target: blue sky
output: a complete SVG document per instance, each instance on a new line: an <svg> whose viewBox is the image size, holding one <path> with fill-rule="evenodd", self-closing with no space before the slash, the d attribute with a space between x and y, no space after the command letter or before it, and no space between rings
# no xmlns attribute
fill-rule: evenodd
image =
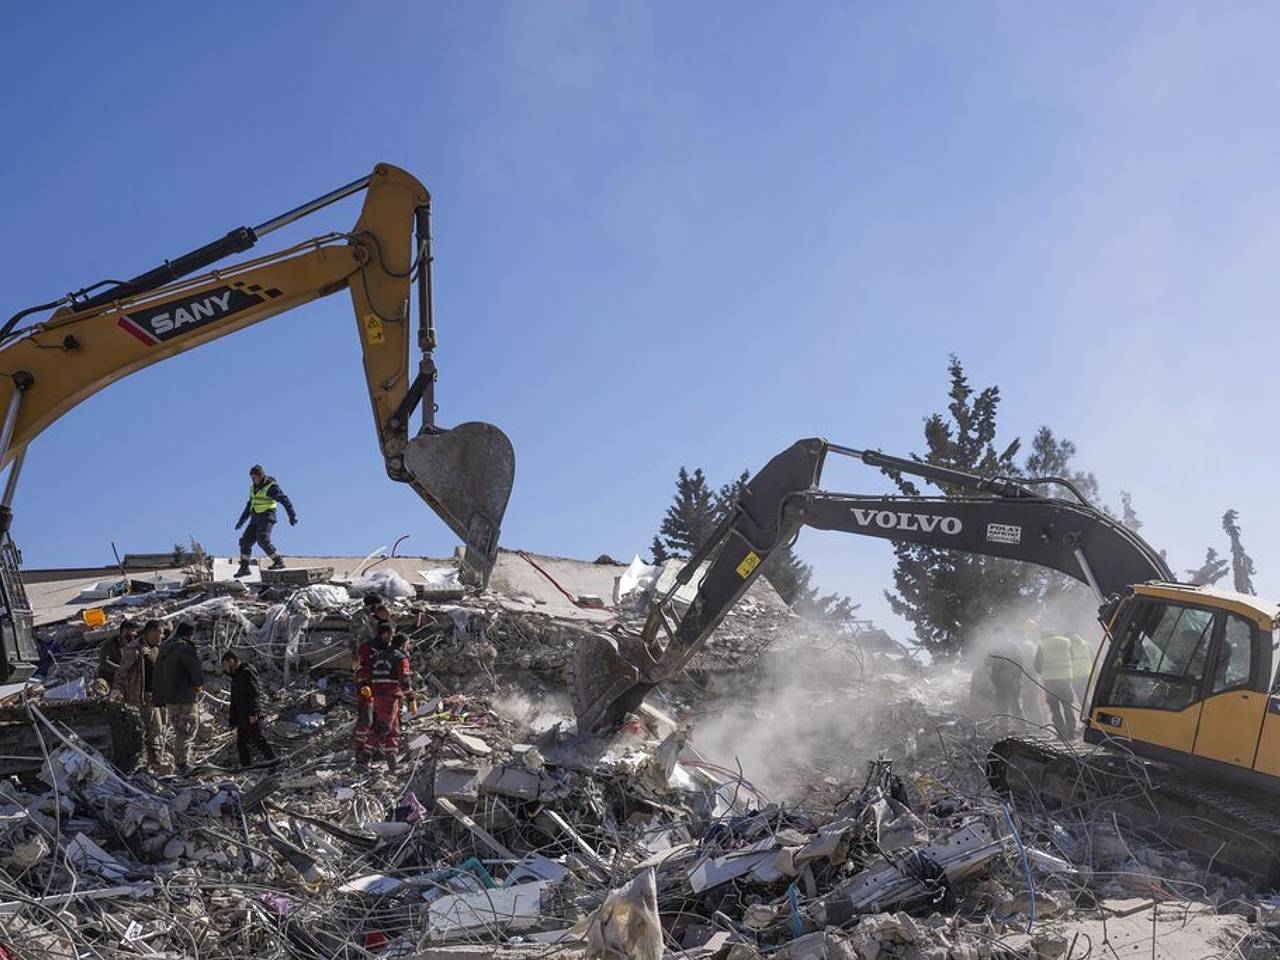
<svg viewBox="0 0 1280 960"><path fill-rule="evenodd" d="M32 5L8 11L0 99L8 135L0 170L0 274L9 312L107 276L132 275L246 223L253 224L389 161L413 171L434 193L441 423L486 418L508 431L517 451L517 483L504 530L506 545L577 557L645 552L682 463L724 480L805 435L903 454L921 448L921 419L944 403L946 356L959 353L976 383L1002 386L1005 437L1028 436L1043 422L1079 444L1079 466L1096 471L1109 501L1128 488L1153 540L1181 570L1221 543L1220 514L1236 507L1266 596L1280 588L1274 424L1280 137L1275 7L1262 4L841 4L665 3L403 4ZM447 554L455 541L411 491L386 480L374 440L349 301L341 294L131 376L76 408L33 443L16 505L15 532L30 566L110 562L110 540L126 551L158 550L192 535L217 552L232 552L249 463L263 461L296 501L303 523L277 537L285 552L361 554L409 533L405 552ZM888 545L810 532L799 543L825 587L847 592L887 623ZM348 201L264 247L352 223L359 201ZM882 489L874 472L833 468L828 485L848 490Z"/></svg>

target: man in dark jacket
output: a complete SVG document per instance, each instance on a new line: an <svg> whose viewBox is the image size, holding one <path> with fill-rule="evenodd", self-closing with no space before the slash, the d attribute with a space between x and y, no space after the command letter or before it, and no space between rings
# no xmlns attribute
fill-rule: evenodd
<svg viewBox="0 0 1280 960"><path fill-rule="evenodd" d="M274 764L276 757L261 728L261 712L256 673L249 664L241 664L235 653L227 652L222 659L224 670L231 679L229 719L230 725L236 730L239 761L242 768L251 766L251 747L255 747L267 762Z"/></svg>
<svg viewBox="0 0 1280 960"><path fill-rule="evenodd" d="M100 646L97 677L106 681L108 688L114 684L115 676L121 665L124 650L133 640L137 633L137 625L133 620L125 618L121 623L117 635L107 638Z"/></svg>
<svg viewBox="0 0 1280 960"><path fill-rule="evenodd" d="M272 561L269 569L283 569L285 564L271 541L271 531L277 521L276 508L278 503L284 506L291 525L297 525L297 516L291 501L283 492L274 478L267 476L262 465L254 465L250 470L251 485L248 500L236 525L237 530L248 521L248 525L240 539L240 564L234 576L239 577L248 576L252 547L255 541Z"/></svg>
<svg viewBox="0 0 1280 960"><path fill-rule="evenodd" d="M154 669L153 698L155 704L165 708L166 720L174 727L174 745L173 754L177 770L181 774L189 774L192 744L198 731L198 701L204 685L203 669L192 639L195 628L191 622L181 622L174 634L162 647Z"/></svg>

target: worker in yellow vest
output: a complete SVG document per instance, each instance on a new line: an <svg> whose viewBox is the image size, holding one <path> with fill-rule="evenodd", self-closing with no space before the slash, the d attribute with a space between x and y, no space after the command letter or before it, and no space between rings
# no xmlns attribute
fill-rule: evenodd
<svg viewBox="0 0 1280 960"><path fill-rule="evenodd" d="M1073 633L1070 638L1071 642L1073 679L1073 686L1076 699L1082 709L1086 708L1086 698L1089 680L1093 662L1094 651L1090 643L1080 633Z"/></svg>
<svg viewBox="0 0 1280 960"><path fill-rule="evenodd" d="M1061 738L1066 741L1073 740L1075 731L1072 650L1072 643L1069 637L1062 635L1050 635L1046 633L1040 640L1035 657L1034 665L1044 687L1054 726Z"/></svg>
<svg viewBox="0 0 1280 960"><path fill-rule="evenodd" d="M252 547L255 541L272 561L269 569L283 569L285 564L271 541L271 531L275 524L277 503L283 505L288 515L290 524L297 525L297 517L294 507L275 479L266 475L262 465L254 465L250 470L251 485L248 500L236 526L237 530L248 521L248 525L240 539L240 564L234 576L239 577L248 576Z"/></svg>

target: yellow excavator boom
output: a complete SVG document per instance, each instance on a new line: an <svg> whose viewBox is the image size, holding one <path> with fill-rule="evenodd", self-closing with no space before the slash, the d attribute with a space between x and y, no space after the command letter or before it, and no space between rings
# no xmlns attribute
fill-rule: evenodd
<svg viewBox="0 0 1280 960"><path fill-rule="evenodd" d="M3 531L7 531L14 481L28 445L43 430L87 397L133 372L345 288L350 292L376 431L390 477L410 484L466 543L466 566L474 580L486 581L496 555L498 536L514 476L514 455L506 435L492 424L472 422L444 431L434 425L435 331L431 300L430 195L416 177L390 164L378 164L370 175L253 228L241 227L214 243L101 292L83 291L43 307L57 307L49 319L21 328L17 323L32 311L17 314L0 332L0 465L13 464L3 503ZM360 217L350 232L325 234L278 252L193 276L185 275L253 245L263 235L363 189L366 193ZM418 294L420 359L413 363L410 350L411 303L415 286ZM409 415L421 404L424 427L410 439Z"/></svg>

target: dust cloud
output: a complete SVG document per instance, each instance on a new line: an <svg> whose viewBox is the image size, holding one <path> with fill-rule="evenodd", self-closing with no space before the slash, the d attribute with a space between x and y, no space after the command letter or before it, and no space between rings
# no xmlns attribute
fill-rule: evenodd
<svg viewBox="0 0 1280 960"><path fill-rule="evenodd" d="M1048 602L1012 603L973 631L963 655L952 662L927 663L869 653L856 640L801 627L778 643L761 661L754 674L707 707L694 727L692 743L703 757L743 776L773 800L803 800L821 790L859 786L868 761L884 755L912 769L927 770L930 756L940 752L939 728L955 727L957 737L966 726L972 737L973 721L991 718L995 710L988 680L992 655L1014 657L1033 678L1034 645L1023 643L1032 620L1036 633L1079 633L1096 649L1102 633L1093 599L1087 591L1070 588L1054 595ZM1024 710L1033 725L1049 719L1037 687L1024 677ZM987 725L994 739L998 727Z"/></svg>

